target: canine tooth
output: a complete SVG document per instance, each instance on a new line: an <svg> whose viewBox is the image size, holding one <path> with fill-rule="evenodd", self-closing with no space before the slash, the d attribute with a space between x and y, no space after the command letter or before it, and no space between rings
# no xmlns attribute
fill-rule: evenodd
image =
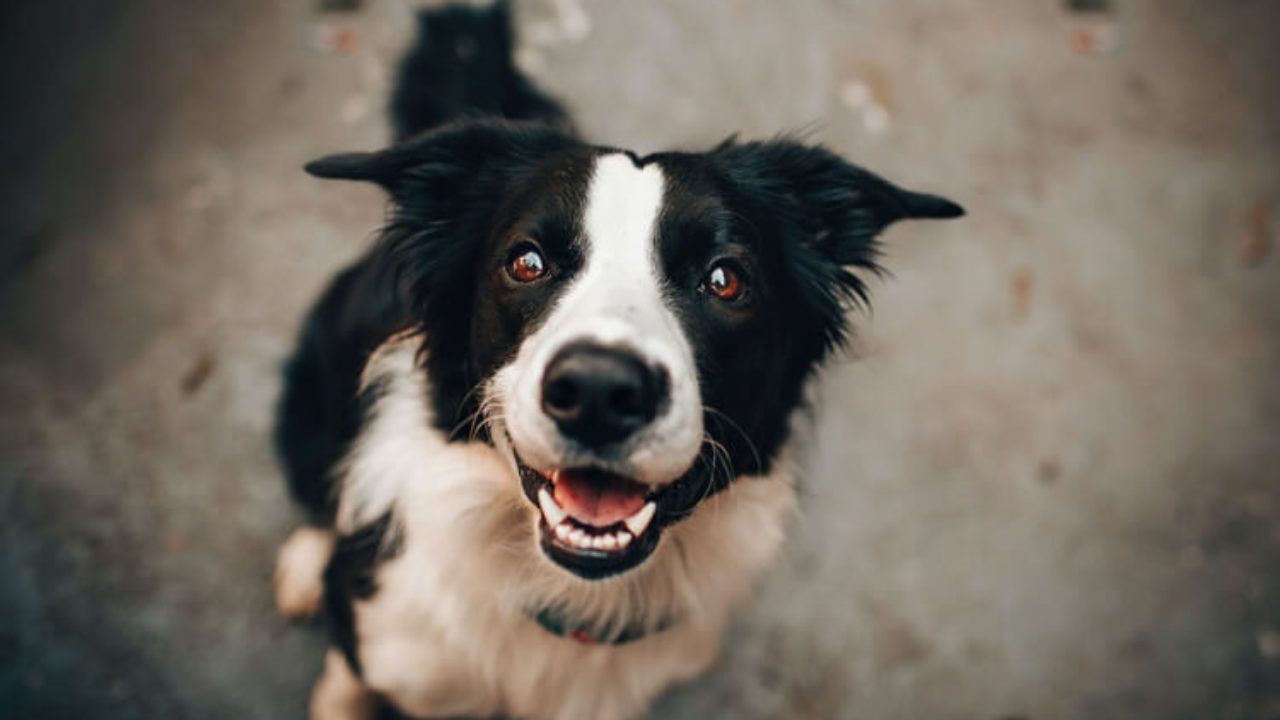
<svg viewBox="0 0 1280 720"><path fill-rule="evenodd" d="M566 518L567 514L557 505L549 492L544 488L539 491L539 505L550 527L557 527Z"/></svg>
<svg viewBox="0 0 1280 720"><path fill-rule="evenodd" d="M562 541L568 542L570 538L571 528L565 524L561 524L556 526L555 527L555 532L558 538Z"/></svg>
<svg viewBox="0 0 1280 720"><path fill-rule="evenodd" d="M627 546L632 540L632 535L624 530L619 532L616 534L617 540L617 547L620 548Z"/></svg>
<svg viewBox="0 0 1280 720"><path fill-rule="evenodd" d="M656 511L656 504L651 501L645 504L644 507L633 515L625 519L624 523L631 532L637 536L643 533L653 518Z"/></svg>

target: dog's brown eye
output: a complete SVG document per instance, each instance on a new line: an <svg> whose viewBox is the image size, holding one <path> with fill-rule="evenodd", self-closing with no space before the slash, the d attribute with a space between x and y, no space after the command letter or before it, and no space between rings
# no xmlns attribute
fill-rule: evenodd
<svg viewBox="0 0 1280 720"><path fill-rule="evenodd" d="M703 284L707 291L721 300L727 302L734 302L739 300L745 295L746 287L739 274L732 267L725 263L717 263L711 269L704 279Z"/></svg>
<svg viewBox="0 0 1280 720"><path fill-rule="evenodd" d="M522 283L528 283L537 280L546 274L546 266L542 255L536 247L530 243L521 243L512 250L507 261L506 269L511 278Z"/></svg>

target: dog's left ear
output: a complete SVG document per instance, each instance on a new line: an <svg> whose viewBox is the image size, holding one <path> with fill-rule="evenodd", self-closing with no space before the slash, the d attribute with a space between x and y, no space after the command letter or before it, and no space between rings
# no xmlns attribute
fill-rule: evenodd
<svg viewBox="0 0 1280 720"><path fill-rule="evenodd" d="M888 225L903 219L945 219L963 216L965 210L955 203L939 196L905 190L861 168L854 166L828 150L787 140L738 144L731 139L712 152L738 189L777 213L790 228L798 228L804 242L810 243L840 265L872 266L875 238Z"/></svg>

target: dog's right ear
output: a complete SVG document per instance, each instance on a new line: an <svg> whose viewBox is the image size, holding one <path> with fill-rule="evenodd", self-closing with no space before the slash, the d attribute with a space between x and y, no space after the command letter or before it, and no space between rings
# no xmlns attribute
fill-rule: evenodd
<svg viewBox="0 0 1280 720"><path fill-rule="evenodd" d="M475 188L479 180L503 179L540 161L552 152L569 146L577 142L560 131L542 124L510 122L490 119L478 119L447 124L381 151L342 153L319 158L306 164L305 169L311 175L322 178L373 182L383 187L398 201L408 192L420 190L431 192L436 201L445 201L452 195L464 195L467 188Z"/></svg>
<svg viewBox="0 0 1280 720"><path fill-rule="evenodd" d="M304 167L306 172L316 177L323 178L374 182L389 189L395 179L403 169L403 165L394 148L378 152L354 152L329 155L309 162Z"/></svg>

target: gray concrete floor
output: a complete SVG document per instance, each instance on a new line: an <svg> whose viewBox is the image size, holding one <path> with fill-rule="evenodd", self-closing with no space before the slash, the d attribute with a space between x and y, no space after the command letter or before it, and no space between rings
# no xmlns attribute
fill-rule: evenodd
<svg viewBox="0 0 1280 720"><path fill-rule="evenodd" d="M519 9L528 44L522 59L571 106L590 137L644 151L801 128L894 180L955 196L972 214L962 222L897 227L887 236L890 277L874 283L876 311L861 318L857 348L821 381L803 517L782 565L736 623L718 668L660 701L654 718L1280 718L1280 252L1263 253L1280 219L1280 2L1118 1L1119 47L1109 54L1076 54L1067 43L1075 21L1057 0L584 2L587 33L565 33L548 0L526 0ZM309 180L298 169L312 155L380 145L387 64L406 35L401 0L373 0L344 23L359 32L354 53L326 56L308 48L316 18L309 0L7 2L3 15L0 231L0 711L5 717L299 718L325 642L320 631L289 626L272 615L269 584L275 546L296 522L267 443L278 370L301 314L328 275L365 244L383 209L376 191ZM887 130L841 99L857 81L890 112Z"/></svg>

